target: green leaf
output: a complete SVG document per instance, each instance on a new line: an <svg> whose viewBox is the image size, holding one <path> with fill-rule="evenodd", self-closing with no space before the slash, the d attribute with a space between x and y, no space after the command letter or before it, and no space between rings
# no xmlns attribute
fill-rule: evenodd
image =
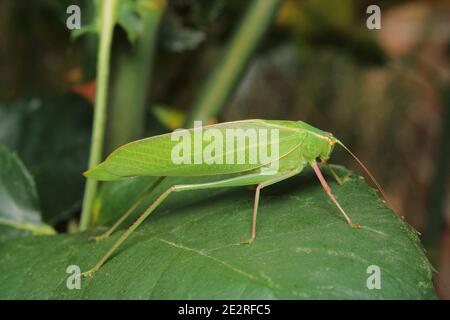
<svg viewBox="0 0 450 320"><path fill-rule="evenodd" d="M54 224L67 217L79 207L83 192L84 179L81 173L86 169L89 148L90 134L90 126L92 115L92 107L81 97L71 94L59 96L33 99L6 104L0 104L0 141L18 154L32 174L36 182L44 220L50 224Z"/></svg>
<svg viewBox="0 0 450 320"><path fill-rule="evenodd" d="M166 5L164 0L122 0L118 2L117 13L117 23L126 31L128 38L131 43L135 43L139 37L145 37L145 33L150 30L144 30L144 28L150 28L149 23L158 23L161 15Z"/></svg>
<svg viewBox="0 0 450 320"><path fill-rule="evenodd" d="M117 8L117 23L127 32L128 40L133 44L140 33L142 28L142 23L140 18L135 10L136 9L136 5L135 1L131 0L123 0L119 2Z"/></svg>
<svg viewBox="0 0 450 320"><path fill-rule="evenodd" d="M5 243L0 252L0 299L67 299L71 298L175 299L181 298L194 299L305 299L321 298L342 299L435 299L435 292L431 281L432 269L425 256L416 232L382 203L375 191L367 186L361 178L353 177L341 187L331 182L337 198L355 222L364 225L360 230L350 228L322 190L315 176L310 172L264 189L262 193L257 230L257 238L252 245L240 245L240 236L249 236L254 188L244 188L205 190L173 194L123 245L91 279L82 278L80 290L69 290L66 286L68 265L79 265L83 272L93 266L120 235L119 231L103 242L92 242L87 239L101 230L95 230L85 233L52 237L27 238ZM381 273L381 289L369 290L366 285L368 277L367 268L372 265L380 266ZM175 182L191 182L199 179L167 179L157 193Z"/></svg>
<svg viewBox="0 0 450 320"><path fill-rule="evenodd" d="M100 28L101 19L100 18L100 8L101 4L99 0L95 0L91 2L86 2L81 8L82 16L81 14L83 24L80 29L75 29L71 31L71 39L75 39L85 34L91 33L94 34L99 32ZM68 7L65 5L64 9Z"/></svg>
<svg viewBox="0 0 450 320"><path fill-rule="evenodd" d="M39 208L39 203L33 179L17 156L9 151L0 143L0 242L8 239L15 238L31 234L55 234L54 229L43 223L41 219L41 214Z"/></svg>
<svg viewBox="0 0 450 320"><path fill-rule="evenodd" d="M164 0L120 0L117 4L115 11L114 23L116 23L122 27L126 33L129 41L134 44L137 38L142 35L144 26L142 20L144 16L159 14L164 7ZM81 29L72 31L72 37L75 38L87 33L98 33L100 29L101 17L100 18L101 2L97 0L93 2L93 12L91 20L84 25L83 25Z"/></svg>
<svg viewBox="0 0 450 320"><path fill-rule="evenodd" d="M213 22L216 18L223 10L226 5L231 6L235 5L237 3L228 2L224 0L202 0L200 1L192 2L192 14L194 22L198 25L202 27L206 27ZM243 3L238 3L241 9Z"/></svg>
<svg viewBox="0 0 450 320"><path fill-rule="evenodd" d="M168 129L175 130L182 127L185 120L185 114L180 111L172 107L167 106L163 105L153 105L151 109L152 114L156 117L158 121L164 125Z"/></svg>
<svg viewBox="0 0 450 320"><path fill-rule="evenodd" d="M162 43L164 47L168 50L176 52L181 52L187 50L191 50L195 49L204 41L205 37L204 32L190 28L184 27L177 25L170 19L165 19L162 28Z"/></svg>

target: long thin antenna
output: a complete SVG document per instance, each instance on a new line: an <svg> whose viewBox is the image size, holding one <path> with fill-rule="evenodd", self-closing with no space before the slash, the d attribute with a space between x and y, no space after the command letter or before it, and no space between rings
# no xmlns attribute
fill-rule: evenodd
<svg viewBox="0 0 450 320"><path fill-rule="evenodd" d="M379 191L390 208L395 211L387 197L387 196L383 189L376 179L372 174L370 171L354 153L340 141L336 139L336 142L348 152L357 162L363 169L367 175L368 175Z"/></svg>

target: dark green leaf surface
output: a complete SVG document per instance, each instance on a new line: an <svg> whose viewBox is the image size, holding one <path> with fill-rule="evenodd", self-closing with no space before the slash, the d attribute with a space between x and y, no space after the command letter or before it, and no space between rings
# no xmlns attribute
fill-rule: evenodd
<svg viewBox="0 0 450 320"><path fill-rule="evenodd" d="M86 169L89 147L92 110L88 103L80 97L72 94L62 96L30 99L30 100L0 105L0 142L5 143L10 149L18 154L25 164L34 178L36 183L44 220L53 225L65 218L79 206L83 193L84 179L81 173Z"/></svg>
<svg viewBox="0 0 450 320"><path fill-rule="evenodd" d="M93 266L118 237L120 231L104 242L89 242L87 238L101 230L94 230L83 234L37 237L5 242L0 251L0 298L7 299L19 298L64 299L72 298L201 299L305 299L320 298L343 299L349 298L362 299L425 299L436 298L431 279L431 270L415 231L383 204L373 189L368 187L361 178L354 176L342 186L331 183L337 197L354 221L363 225L362 229L353 229L348 226L323 191L311 171L263 190L258 220L256 241L250 245L240 245L240 236L249 236L254 188L204 190L174 194L133 234L92 279L82 279L80 290L69 290L66 286L66 268L71 264L79 265L83 271ZM381 270L381 289L369 290L366 285L368 276L367 267L377 265ZM174 183L174 179L166 179L158 192Z"/></svg>
<svg viewBox="0 0 450 320"><path fill-rule="evenodd" d="M5 148L1 143L0 146L0 242L8 239L20 237L32 234L52 234L56 232L53 229L42 222L38 199L34 182L32 178L18 157Z"/></svg>

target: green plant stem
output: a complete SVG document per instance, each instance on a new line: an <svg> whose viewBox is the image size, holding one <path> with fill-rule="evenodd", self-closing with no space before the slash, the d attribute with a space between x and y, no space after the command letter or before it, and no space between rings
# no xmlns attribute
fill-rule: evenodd
<svg viewBox="0 0 450 320"><path fill-rule="evenodd" d="M254 0L250 5L243 19L232 37L223 54L212 73L206 80L204 85L194 103L192 111L185 122L187 126L191 126L194 120L200 120L205 121L212 117L216 116L227 100L238 81L251 55L254 51L271 22L274 15L279 7L281 0Z"/></svg>
<svg viewBox="0 0 450 320"><path fill-rule="evenodd" d="M165 2L161 1L148 8L141 10L142 14L142 30L138 36L132 49L122 53L118 58L118 67L113 78L112 83L113 89L111 93L113 98L110 107L110 117L108 122L106 147L108 153L120 146L128 142L141 138L144 134L148 94L151 75L159 25L163 13L165 8Z"/></svg>
<svg viewBox="0 0 450 320"><path fill-rule="evenodd" d="M100 44L97 61L97 77L96 81L97 85L96 97L94 109L94 118L93 131L91 141L89 164L90 168L98 164L101 160L103 148L106 117L106 112L108 88L109 70L110 53L113 29L115 22L115 16L117 4L117 0L103 0L101 3L101 20L99 34ZM80 226L80 230L84 230L88 228L91 220L91 215L93 203L97 190L98 182L94 180L88 179L86 183L81 216Z"/></svg>

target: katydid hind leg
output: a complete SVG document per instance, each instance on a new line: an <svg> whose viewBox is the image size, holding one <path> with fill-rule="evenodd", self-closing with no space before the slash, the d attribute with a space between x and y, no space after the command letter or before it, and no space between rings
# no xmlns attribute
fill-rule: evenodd
<svg viewBox="0 0 450 320"><path fill-rule="evenodd" d="M265 176L258 173L249 174L213 182L202 183L198 184L185 184L175 185L169 188L158 197L137 219L119 238L111 247L103 257L98 261L94 267L86 272L82 273L83 276L90 277L103 266L103 265L111 256L116 250L142 223L172 192L190 191L194 190L224 187L233 187L258 184L269 180L280 181L280 179L274 180L274 176ZM279 178L282 176L276 176Z"/></svg>
<svg viewBox="0 0 450 320"><path fill-rule="evenodd" d="M168 195L174 191L174 187L170 187L157 198L138 218L119 238L110 248L104 256L96 263L94 267L87 271L82 273L81 275L87 277L92 277L96 271L98 271L116 250L133 232L168 196Z"/></svg>
<svg viewBox="0 0 450 320"><path fill-rule="evenodd" d="M92 240L99 241L106 239L132 214L139 205L143 203L146 198L157 188L166 177L159 177L156 181L152 181L145 190L127 210L107 231L102 234L97 236L91 237Z"/></svg>
<svg viewBox="0 0 450 320"><path fill-rule="evenodd" d="M105 232L97 236L91 237L90 239L97 241L101 241L106 239L126 220L145 199L149 194L147 192L143 192L145 193L139 197L116 222Z"/></svg>
<svg viewBox="0 0 450 320"><path fill-rule="evenodd" d="M316 162L310 165L313 169L322 185L322 186L326 193L342 214L350 226L354 228L358 228L361 226L353 223L347 214L336 199L329 186L323 176Z"/></svg>

